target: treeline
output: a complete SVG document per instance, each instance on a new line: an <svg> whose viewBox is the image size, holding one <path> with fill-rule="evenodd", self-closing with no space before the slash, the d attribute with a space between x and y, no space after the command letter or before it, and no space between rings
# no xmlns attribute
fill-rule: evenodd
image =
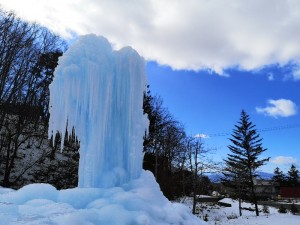
<svg viewBox="0 0 300 225"><path fill-rule="evenodd" d="M210 160L208 156L212 150L206 149L202 139L195 137L186 135L183 125L174 118L167 108L163 107L163 102L161 98L156 96L151 95L149 89L144 98L144 110L148 115L150 123L149 128L149 132L144 141L144 169L152 171L163 192L170 200L180 196L191 195L192 193L195 198L197 194L208 194L211 189L211 184L207 176L203 174L208 170L217 170L217 165Z"/></svg>
<svg viewBox="0 0 300 225"><path fill-rule="evenodd" d="M62 188L73 185L75 181L68 181L68 174L65 167L70 155L69 151L73 151L73 155L78 155L78 144L74 138L63 144L65 151L60 151L58 145L60 138L58 133L55 137L54 145L49 142L47 133L49 114L48 110L49 104L49 85L52 81L53 77L53 72L57 65L58 59L66 49L66 45L62 39L45 28L37 24L25 22L10 12L3 11L0 6L0 185L7 187L18 188L26 184L36 182L48 182L54 184L59 188ZM54 163L55 159L59 161Z"/></svg>
<svg viewBox="0 0 300 225"><path fill-rule="evenodd" d="M278 167L276 167L274 171L274 175L272 178L273 181L278 183L281 187L300 187L300 174L298 169L292 164L290 168L287 172L287 174L284 174L282 170Z"/></svg>

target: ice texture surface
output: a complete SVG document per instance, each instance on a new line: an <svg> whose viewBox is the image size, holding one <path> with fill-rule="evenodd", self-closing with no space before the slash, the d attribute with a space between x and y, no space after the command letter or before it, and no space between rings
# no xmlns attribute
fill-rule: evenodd
<svg viewBox="0 0 300 225"><path fill-rule="evenodd" d="M34 184L26 186L15 192L9 189L0 190L0 201L1 217L3 224L45 224L128 225L195 225L206 224L191 214L188 208L183 205L169 202L162 193L152 173L142 170L142 161L143 137L148 126L148 120L142 109L143 95L146 88L146 81L144 61L137 52L128 47L115 52L105 38L89 35L79 38L77 42L59 59L59 65L55 72L55 77L50 87L50 111L49 134L58 131L64 134L67 125L69 131L74 125L80 142L79 188L58 191L52 186L48 184Z"/></svg>
<svg viewBox="0 0 300 225"><path fill-rule="evenodd" d="M49 134L58 131L64 134L67 124L69 132L74 125L80 143L79 187L89 188L94 187L112 187L121 185L140 176L142 169L142 162L143 136L148 126L147 116L143 114L143 96L146 86L145 63L136 51L129 47L124 48L115 52L106 38L93 35L87 35L79 38L59 60L59 64L55 72L55 77L50 87L50 111Z"/></svg>
<svg viewBox="0 0 300 225"><path fill-rule="evenodd" d="M75 225L203 225L207 224L196 217L190 214L190 210L182 204L169 202L162 194L159 187L152 173L148 171L142 171L140 177L118 187L104 188L77 188L57 191L53 186L46 184L34 184L28 185L16 191L8 189L0 188L0 225L43 225L47 224L56 225L66 225L70 224Z"/></svg>

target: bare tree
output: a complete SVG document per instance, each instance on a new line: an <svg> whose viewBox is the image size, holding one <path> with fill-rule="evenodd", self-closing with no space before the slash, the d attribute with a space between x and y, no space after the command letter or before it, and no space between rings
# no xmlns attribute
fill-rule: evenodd
<svg viewBox="0 0 300 225"><path fill-rule="evenodd" d="M147 136L145 136L144 143L144 150L145 154L144 159L144 168L152 171L165 195L169 198L174 198L178 192L178 188L174 184L176 177L173 175L177 172L175 168L179 163L181 154L184 149L184 141L186 136L183 125L175 119L168 110L167 108L163 107L163 103L161 98L151 95L149 91L144 97L144 110L148 115L150 121L149 132Z"/></svg>
<svg viewBox="0 0 300 225"><path fill-rule="evenodd" d="M0 134L2 138L0 149L1 159L2 157L0 168L4 168L2 185L6 186L10 186L10 176L12 171L16 164L16 160L20 158L19 153L20 146L31 138L43 138L47 127L45 126L40 126L41 120L47 124L48 106L48 87L53 77L53 73L57 63L58 58L62 53L65 48L64 42L60 38L39 25L25 22L20 19L13 14L0 10Z"/></svg>
<svg viewBox="0 0 300 225"><path fill-rule="evenodd" d="M199 172L200 167L199 167L201 159L201 154L204 154L205 152L203 145L203 143L200 139L192 137L188 137L186 145L190 171L192 172L193 179L192 180L193 199L193 203L192 214L196 214L197 193L198 190Z"/></svg>
<svg viewBox="0 0 300 225"><path fill-rule="evenodd" d="M163 105L163 100L159 97L153 96L148 92L144 99L144 110L148 115L150 121L149 132L144 139L144 153L152 155L155 157L155 170L154 174L157 179L158 171L158 161L159 157L165 158L164 166L166 169L171 170L173 160L178 156L181 148L185 135L184 127L177 121L174 118L168 110Z"/></svg>

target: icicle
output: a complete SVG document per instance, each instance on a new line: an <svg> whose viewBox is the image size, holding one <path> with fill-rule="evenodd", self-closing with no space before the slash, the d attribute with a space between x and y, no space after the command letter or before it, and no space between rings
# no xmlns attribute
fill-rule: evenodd
<svg viewBox="0 0 300 225"><path fill-rule="evenodd" d="M50 87L50 110L49 135L54 131L64 132L66 128L71 131L74 126L80 142L79 187L107 187L118 186L140 176L142 169L142 160L143 136L148 126L148 119L143 113L143 96L146 86L146 80L144 60L132 48L127 47L117 51L113 51L111 46L105 38L92 35L87 35L79 38L77 42L59 59L59 65L55 72L55 77Z"/></svg>

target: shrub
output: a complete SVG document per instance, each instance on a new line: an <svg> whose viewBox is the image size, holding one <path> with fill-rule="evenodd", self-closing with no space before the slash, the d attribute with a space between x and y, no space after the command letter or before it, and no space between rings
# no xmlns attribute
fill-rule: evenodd
<svg viewBox="0 0 300 225"><path fill-rule="evenodd" d="M269 207L267 205L263 205L263 207L262 212L266 214L269 214L270 212Z"/></svg>
<svg viewBox="0 0 300 225"><path fill-rule="evenodd" d="M284 205L280 205L278 212L281 213L287 213L287 210L285 206Z"/></svg>
<svg viewBox="0 0 300 225"><path fill-rule="evenodd" d="M237 214L233 213L227 216L227 218L228 220L233 219L237 219L238 218Z"/></svg>
<svg viewBox="0 0 300 225"><path fill-rule="evenodd" d="M296 207L294 203L293 203L290 208L290 212L294 215L299 213L299 211L297 207Z"/></svg>

